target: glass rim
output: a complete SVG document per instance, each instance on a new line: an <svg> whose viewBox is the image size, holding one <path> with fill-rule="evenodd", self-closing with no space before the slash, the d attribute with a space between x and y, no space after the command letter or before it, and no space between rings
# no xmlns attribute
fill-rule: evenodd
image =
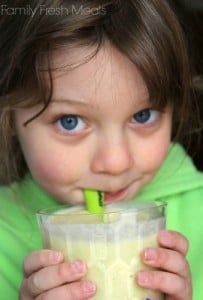
<svg viewBox="0 0 203 300"><path fill-rule="evenodd" d="M71 206L67 204L63 204L60 206L55 205L47 208L43 208L37 211L36 214L38 216L67 216L67 212L69 213L70 211L71 215L87 215L89 215L87 216L94 215L92 216L99 215L106 215L119 213L119 212L123 214L136 213L144 212L149 210L165 208L167 207L167 202L160 200L152 200L146 201L134 200L129 200L127 201L119 202L106 205L105 204L105 208L111 209L110 210L98 213L93 213L86 210L85 205L81 205ZM131 202L132 201L132 202L131 206L127 207L123 206L128 202Z"/></svg>

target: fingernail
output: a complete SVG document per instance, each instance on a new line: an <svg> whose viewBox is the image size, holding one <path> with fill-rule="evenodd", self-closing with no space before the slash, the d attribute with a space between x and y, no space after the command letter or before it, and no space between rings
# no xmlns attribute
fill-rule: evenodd
<svg viewBox="0 0 203 300"><path fill-rule="evenodd" d="M159 233L161 240L164 244L170 244L171 240L171 235L169 231L165 230L161 230Z"/></svg>
<svg viewBox="0 0 203 300"><path fill-rule="evenodd" d="M83 262L79 261L76 261L72 263L71 262L70 266L74 273L84 273L85 269L85 266Z"/></svg>
<svg viewBox="0 0 203 300"><path fill-rule="evenodd" d="M91 281L83 281L82 283L82 287L83 291L87 294L91 294L95 293L96 289L96 285Z"/></svg>
<svg viewBox="0 0 203 300"><path fill-rule="evenodd" d="M57 262L60 261L60 260L62 256L62 254L60 252L56 251L52 251L50 257L51 255L51 259L53 262Z"/></svg>
<svg viewBox="0 0 203 300"><path fill-rule="evenodd" d="M142 272L144 271L140 272L137 274L137 280L140 286L145 287L150 287L151 279L151 278L148 272Z"/></svg>
<svg viewBox="0 0 203 300"><path fill-rule="evenodd" d="M156 249L150 248L148 248L144 250L144 260L147 261L152 261L156 260L157 256L157 254Z"/></svg>

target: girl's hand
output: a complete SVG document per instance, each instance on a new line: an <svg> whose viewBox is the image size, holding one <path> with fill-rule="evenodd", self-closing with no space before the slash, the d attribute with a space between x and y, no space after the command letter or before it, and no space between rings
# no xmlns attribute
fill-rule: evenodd
<svg viewBox="0 0 203 300"><path fill-rule="evenodd" d="M161 230L158 237L160 248L153 248L145 249L142 254L142 260L146 265L156 267L160 270L146 271L140 271L137 276L137 281L140 286L146 288L159 290L165 294L165 300L192 300L192 290L191 275L190 271L189 266L186 259L186 255L188 248L188 242L185 237L178 233L173 231Z"/></svg>
<svg viewBox="0 0 203 300"><path fill-rule="evenodd" d="M24 278L21 287L20 291L19 300L42 300L53 300L57 299L64 300L75 300L88 299L95 294L96 288L94 284L89 281L81 280L86 273L87 269L86 265L82 262L78 261L71 263L64 262L63 257L61 253L49 250L41 250L32 253L25 258L23 266L24 274Z"/></svg>

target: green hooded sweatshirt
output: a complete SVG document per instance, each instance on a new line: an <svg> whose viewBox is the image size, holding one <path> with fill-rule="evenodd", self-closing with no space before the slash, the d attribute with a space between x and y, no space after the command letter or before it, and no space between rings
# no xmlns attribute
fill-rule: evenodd
<svg viewBox="0 0 203 300"><path fill-rule="evenodd" d="M162 200L167 202L167 228L178 231L185 235L190 243L188 258L192 272L193 286L193 300L203 300L203 198L203 173L197 171L192 162L180 145L175 144L171 147L167 158L152 182L140 191L136 198L142 201L155 200ZM36 211L42 208L58 205L62 205L44 192L34 181L29 174L19 183L15 183L10 187L0 187L0 260L1 264L0 271L0 288L1 294L4 300L17 300L20 286L22 279L22 263L25 256L29 253L42 247L36 216Z"/></svg>

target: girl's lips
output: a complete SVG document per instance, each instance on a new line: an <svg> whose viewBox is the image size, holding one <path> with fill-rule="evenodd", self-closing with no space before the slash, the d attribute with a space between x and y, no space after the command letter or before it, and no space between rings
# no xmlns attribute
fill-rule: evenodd
<svg viewBox="0 0 203 300"><path fill-rule="evenodd" d="M124 199L126 195L128 190L128 186L127 188L122 189L116 192L111 193L105 192L105 195L104 200L105 204L112 202L118 201L123 199L123 197Z"/></svg>

